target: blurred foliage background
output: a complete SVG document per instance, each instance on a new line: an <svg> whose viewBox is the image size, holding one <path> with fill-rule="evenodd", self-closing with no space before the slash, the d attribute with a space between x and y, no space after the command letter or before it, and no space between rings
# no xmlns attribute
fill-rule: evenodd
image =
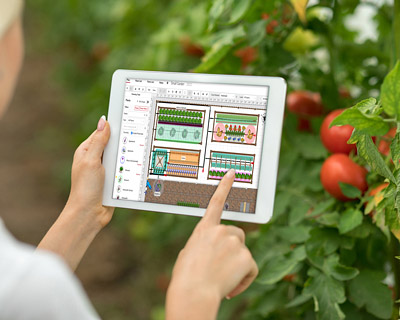
<svg viewBox="0 0 400 320"><path fill-rule="evenodd" d="M287 112L285 119L274 217L269 224L260 226L238 224L247 231L247 241L260 267L259 280L242 296L223 302L219 319L343 319L388 319L396 314L389 285L397 298L399 294L395 280L396 268L391 261L395 252L392 243L367 215L362 222L346 231L340 230L340 214L355 204L344 204L332 199L324 190L319 179L320 168L328 153L320 143L319 130L324 115L334 109L350 107L357 101L372 96L377 98L383 79L395 62L395 39L400 37L400 33L393 30L399 12L394 10L393 1L327 0L303 1L263 0L179 0L167 1L145 0L108 0L88 1L66 0L27 1L26 18L28 54L39 53L51 55L55 69L51 76L63 89L64 95L58 106L63 116L63 126L47 129L44 141L61 135L66 147L72 150L91 133L99 117L107 112L112 73L117 69L130 69L280 76L287 80L289 91L306 90L319 94L324 108L323 115L309 119L309 128L305 131L299 127L299 117ZM196 218L117 209L111 225L132 250L123 250L127 261L132 261L132 256L146 252L146 264L139 267L151 270L144 279L131 284L131 289L123 292L125 296L132 296L131 306L123 308L113 301L102 305L92 299L101 316L108 319L147 319L158 320L164 318L164 296L174 260L197 222ZM68 195L71 160L62 158L57 161L51 169L61 193ZM143 306L135 297L139 295L152 302ZM377 175L370 175L370 186L379 182Z"/></svg>

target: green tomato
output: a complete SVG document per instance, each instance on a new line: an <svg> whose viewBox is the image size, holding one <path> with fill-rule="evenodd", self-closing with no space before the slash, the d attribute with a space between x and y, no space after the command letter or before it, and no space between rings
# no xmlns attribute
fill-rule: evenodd
<svg viewBox="0 0 400 320"><path fill-rule="evenodd" d="M304 54L310 50L313 47L318 44L319 40L317 36L313 32L309 30L305 30L300 27L295 28L291 34L287 37L283 45L284 49L294 54Z"/></svg>

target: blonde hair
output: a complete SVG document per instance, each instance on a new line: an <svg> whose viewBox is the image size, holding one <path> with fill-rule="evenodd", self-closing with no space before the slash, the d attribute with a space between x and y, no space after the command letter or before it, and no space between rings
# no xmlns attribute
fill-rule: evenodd
<svg viewBox="0 0 400 320"><path fill-rule="evenodd" d="M16 19L18 17L22 10L23 4L23 0L0 0L0 39L2 38L5 33L11 25Z"/></svg>

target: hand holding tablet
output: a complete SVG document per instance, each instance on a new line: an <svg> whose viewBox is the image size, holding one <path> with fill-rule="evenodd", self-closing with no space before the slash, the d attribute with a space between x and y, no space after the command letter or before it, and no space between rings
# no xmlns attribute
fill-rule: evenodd
<svg viewBox="0 0 400 320"><path fill-rule="evenodd" d="M226 173L233 168L236 172L233 186L224 205L223 219L265 223L272 216L286 88L285 82L280 78L156 72L118 70L113 77L108 118L111 126L111 137L103 158L106 174L103 201L103 205L199 216L203 215L218 184Z"/></svg>

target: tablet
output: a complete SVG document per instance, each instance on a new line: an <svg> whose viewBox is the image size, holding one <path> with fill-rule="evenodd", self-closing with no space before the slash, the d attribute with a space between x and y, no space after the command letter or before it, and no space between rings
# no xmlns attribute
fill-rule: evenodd
<svg viewBox="0 0 400 320"><path fill-rule="evenodd" d="M103 164L105 168L104 205L142 210L197 216L203 215L219 182L227 171L232 168L236 171L234 183L224 206L223 219L259 223L267 223L272 216L275 192L286 89L286 82L281 78L275 77L241 76L122 70L118 70L113 74L108 117L111 129L111 136L103 156Z"/></svg>

